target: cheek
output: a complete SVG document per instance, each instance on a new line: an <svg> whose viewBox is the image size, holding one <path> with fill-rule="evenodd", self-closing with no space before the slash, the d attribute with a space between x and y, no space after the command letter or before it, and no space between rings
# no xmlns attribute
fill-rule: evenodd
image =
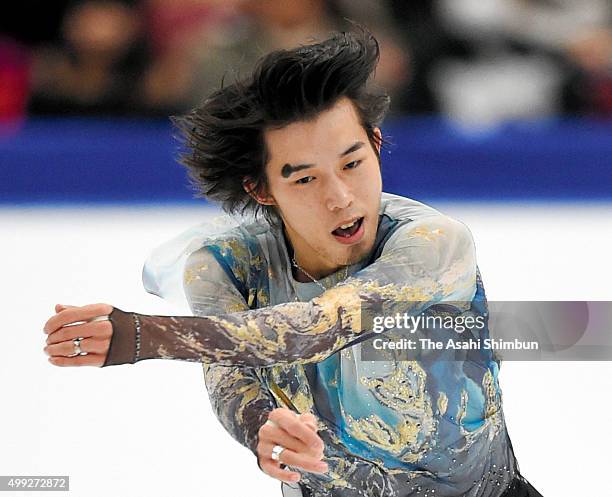
<svg viewBox="0 0 612 497"><path fill-rule="evenodd" d="M293 227L297 229L301 232L311 232L316 229L319 223L320 214L318 210L318 205L314 202L306 195L293 189L284 189L276 198L278 206L287 222Z"/></svg>
<svg viewBox="0 0 612 497"><path fill-rule="evenodd" d="M282 198L282 208L284 212L289 213L294 221L297 219L312 224L316 224L324 219L320 216L330 215L326 213L325 206L321 200L321 193L315 185L308 188L294 188L290 187L283 190ZM279 206L281 203L279 200Z"/></svg>
<svg viewBox="0 0 612 497"><path fill-rule="evenodd" d="M370 164L367 170L364 170L363 175L360 179L360 194L364 200L378 197L380 195L382 188L382 180L379 167L377 163L373 164Z"/></svg>

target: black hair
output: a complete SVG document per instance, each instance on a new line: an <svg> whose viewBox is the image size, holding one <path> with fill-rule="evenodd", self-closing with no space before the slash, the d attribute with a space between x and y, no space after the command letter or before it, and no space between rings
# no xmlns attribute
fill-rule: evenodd
<svg viewBox="0 0 612 497"><path fill-rule="evenodd" d="M223 210L229 213L252 211L256 216L260 211L270 221L279 219L274 207L261 205L243 189L244 179L252 181L254 192L266 193L267 181L265 168L268 158L264 137L264 130L283 127L294 122L310 120L331 107L342 97L348 97L354 105L370 142L380 162L377 146L386 141L378 137L373 130L383 122L391 100L385 92L371 92L365 85L374 72L379 59L379 45L373 35L362 27L356 32L339 32L324 41L269 53L258 61L251 75L213 92L204 102L184 116L171 118L183 135L186 150L179 160L186 168L198 196L220 203Z"/></svg>

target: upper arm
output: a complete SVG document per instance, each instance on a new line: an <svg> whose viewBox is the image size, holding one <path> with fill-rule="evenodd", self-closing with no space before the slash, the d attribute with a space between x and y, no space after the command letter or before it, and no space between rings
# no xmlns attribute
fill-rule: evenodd
<svg viewBox="0 0 612 497"><path fill-rule="evenodd" d="M211 251L205 246L190 254L186 262L183 273L183 287L188 301L194 315L199 316L222 314L242 311L248 309L247 303L234 282L235 278L231 278L228 274L229 268L221 266Z"/></svg>

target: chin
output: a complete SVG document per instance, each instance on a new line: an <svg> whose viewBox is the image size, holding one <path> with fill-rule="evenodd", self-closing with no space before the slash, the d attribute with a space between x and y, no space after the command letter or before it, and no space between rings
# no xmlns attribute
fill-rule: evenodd
<svg viewBox="0 0 612 497"><path fill-rule="evenodd" d="M348 265L357 263L361 261L365 258L369 256L373 247L374 240L363 240L362 243L356 245L352 247L344 257L343 265Z"/></svg>

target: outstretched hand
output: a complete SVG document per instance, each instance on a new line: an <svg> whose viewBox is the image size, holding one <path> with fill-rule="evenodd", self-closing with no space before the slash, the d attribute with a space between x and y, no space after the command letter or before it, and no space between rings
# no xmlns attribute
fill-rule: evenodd
<svg viewBox="0 0 612 497"><path fill-rule="evenodd" d="M44 351L49 356L49 362L58 366L92 366L101 367L104 363L109 350L113 330L112 325L107 316L113 311L113 306L106 304L93 304L82 306L66 306L58 304L54 307L56 313L46 322L43 328L44 333L48 334ZM76 347L72 340L76 338L81 338L80 345L81 352L86 354L70 356L75 352Z"/></svg>

